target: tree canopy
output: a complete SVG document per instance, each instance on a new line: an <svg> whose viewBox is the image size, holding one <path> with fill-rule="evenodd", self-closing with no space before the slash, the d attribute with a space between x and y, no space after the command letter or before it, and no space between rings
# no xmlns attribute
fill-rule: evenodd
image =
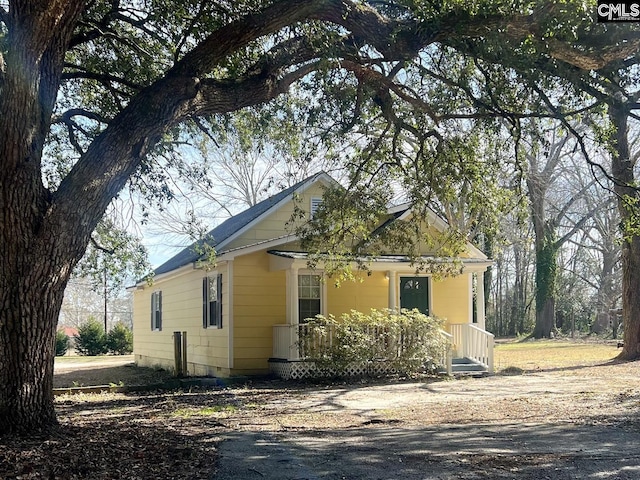
<svg viewBox="0 0 640 480"><path fill-rule="evenodd" d="M631 24L595 24L595 4L580 2L409 1L301 0L211 2L200 0L175 1L75 0L3 0L0 11L0 306L0 431L32 430L55 422L51 392L55 328L64 288L113 199L127 187L154 199L170 197L165 168L176 146L202 133L214 139L224 131L228 114L250 108L259 126L279 122L283 129L255 128L255 133L283 141L287 127L303 126L300 149L322 144L321 152L338 160L350 174L352 188L375 193L367 207L380 205L380 185L392 180L417 205L436 195L445 206L455 188L467 188L471 200L478 182L491 173L498 156L479 166L474 160L482 147L478 134L489 131L518 134L519 119L528 116L567 117L601 105L611 109L613 150L624 157L625 120L636 105L637 63L640 30ZM628 205L636 201L633 178L613 172L624 189L618 192ZM480 196L476 195L467 214L480 219Z"/></svg>

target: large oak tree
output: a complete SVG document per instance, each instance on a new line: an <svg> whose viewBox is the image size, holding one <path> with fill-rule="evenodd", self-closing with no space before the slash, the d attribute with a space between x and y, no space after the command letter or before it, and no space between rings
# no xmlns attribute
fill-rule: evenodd
<svg viewBox="0 0 640 480"><path fill-rule="evenodd" d="M55 329L65 286L90 241L94 229L112 201L132 178L137 185L147 186L145 175L160 176L149 159L186 123L202 126L198 119L267 103L290 91L293 85L315 73L328 76L335 72L355 85L353 98L342 98L356 112L370 99L393 128L420 135L420 125L412 125L394 112L400 107L414 110L438 123L446 117L429 107L431 101L402 86L405 69L437 50L473 53L478 45L493 46L496 53L503 44L536 62L553 62L574 71L590 72L630 58L637 52L638 40L631 29L615 28L616 35L582 25L576 29L554 24L554 9L543 3L524 6L521 11L508 4L475 3L467 10L464 2L366 2L354 0L317 0L245 1L7 0L0 3L0 432L29 432L55 424L52 388ZM640 325L640 305L636 305L626 321ZM471 104L480 116L501 114L478 104ZM630 253L640 259L639 240L632 241ZM612 119L624 130L620 115L614 109ZM313 104L313 90L300 92ZM640 356L640 338L629 338L638 344L635 354ZM618 137L619 151L624 153L623 138ZM445 141L437 132L430 137Z"/></svg>

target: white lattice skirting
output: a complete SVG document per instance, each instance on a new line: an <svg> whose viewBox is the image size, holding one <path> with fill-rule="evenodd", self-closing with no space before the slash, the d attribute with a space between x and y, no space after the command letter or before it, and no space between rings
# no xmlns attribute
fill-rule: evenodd
<svg viewBox="0 0 640 480"><path fill-rule="evenodd" d="M334 370L318 369L313 362L303 361L290 361L275 359L268 361L271 373L280 378L287 380L294 380L306 378L332 377L338 373ZM341 372L341 376L352 376L356 377L369 376L379 376L390 375L396 373L394 369L383 362L364 365L355 365L347 367L344 372Z"/></svg>

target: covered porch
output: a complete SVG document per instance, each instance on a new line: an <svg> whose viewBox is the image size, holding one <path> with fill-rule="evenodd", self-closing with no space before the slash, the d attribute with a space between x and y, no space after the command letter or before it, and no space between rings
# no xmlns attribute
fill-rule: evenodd
<svg viewBox="0 0 640 480"><path fill-rule="evenodd" d="M493 355L494 335L471 324L452 324L440 332L448 341L449 347L437 360L440 370L449 374L472 372L482 372L493 373L494 369ZM298 325L281 324L273 326L273 357L269 360L272 371L283 378L303 378L310 370L308 351L313 349L301 342L300 338L310 337L305 330L307 326L303 323ZM312 338L311 343L332 342L332 334L325 338ZM378 365L375 373L384 373L384 365ZM362 371L353 371L354 375L367 373ZM378 341L385 341L381 336Z"/></svg>
<svg viewBox="0 0 640 480"><path fill-rule="evenodd" d="M378 257L371 265L371 275L363 278L362 283L333 289L330 285L330 280L319 282L317 278L323 275L321 268L310 272L307 268L307 254L299 252L270 251L271 270L286 270L286 322L273 326L273 351L269 363L271 371L284 378L301 378L309 368L309 353L299 338L309 339L304 319L319 314L333 314L337 317L351 309L366 312L371 308L395 310L416 308L423 313L444 318L446 322L441 334L448 339L450 347L438 360L442 370L450 374L470 368L474 371L493 373L493 335L485 330L484 287L484 272L492 261L479 259L458 259L462 273L453 280L434 280L429 273L417 273L407 257L391 256ZM311 339L312 342L332 342L332 337L330 332L326 338ZM347 288L347 294L338 291ZM359 375L366 372L353 372ZM372 341L377 341L374 334Z"/></svg>

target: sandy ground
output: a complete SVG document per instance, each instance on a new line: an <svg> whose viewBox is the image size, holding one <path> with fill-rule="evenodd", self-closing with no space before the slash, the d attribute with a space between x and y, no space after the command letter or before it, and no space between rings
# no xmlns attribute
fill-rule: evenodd
<svg viewBox="0 0 640 480"><path fill-rule="evenodd" d="M221 439L219 469L214 479L485 479L640 479L640 364L632 363L555 369L516 376L500 376L452 381L389 383L316 387L306 386L290 389L272 388L273 384L234 392L239 409L224 421L229 430Z"/></svg>
<svg viewBox="0 0 640 480"><path fill-rule="evenodd" d="M13 440L4 445L5 464L0 450L0 478L65 478L133 479L287 480L320 479L341 480L512 479L523 480L562 479L640 479L640 363L586 363L580 366L533 368L522 375L448 380L422 379L418 381L389 380L317 384L268 381L192 391L62 398L57 402L63 433L43 443L36 441L18 447ZM56 380L75 383L113 372L119 380L123 374L140 375L126 357L107 358L113 367L78 357L77 361L56 366ZM115 475L112 465L117 465L121 473ZM83 474L91 463L91 476Z"/></svg>

